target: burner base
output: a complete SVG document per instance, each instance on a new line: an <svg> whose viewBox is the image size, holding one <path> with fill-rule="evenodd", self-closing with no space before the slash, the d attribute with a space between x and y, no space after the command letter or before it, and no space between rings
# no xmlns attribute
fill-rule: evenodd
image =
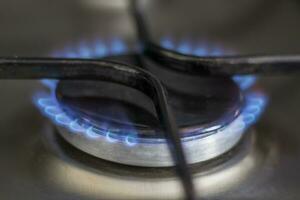
<svg viewBox="0 0 300 200"><path fill-rule="evenodd" d="M62 127L58 127L60 135L71 144L77 148L87 153L102 159L122 164L135 166L150 167L169 167L174 165L173 161L170 155L168 147L165 139L148 138L135 143L127 139L126 142L119 141L104 135L89 133L84 134L80 133L74 133L67 129ZM190 137L186 137L182 139L182 143L183 143L189 164L192 164L209 160L217 157L223 154L235 146L240 140L244 131L244 124L242 115L229 125L223 129L207 134Z"/></svg>
<svg viewBox="0 0 300 200"><path fill-rule="evenodd" d="M166 167L162 168L136 167L117 164L90 156L77 149L72 147L68 142L64 140L56 130L53 130L53 126L46 126L47 131L45 131L47 139L45 141L52 153L52 157L46 160L39 166L44 173L48 175L46 178L59 189L66 189L74 195L79 195L84 198L93 199L178 199L182 199L183 195L180 183L173 168ZM252 180L259 180L266 181L272 167L277 154L274 150L277 149L273 141L261 138L267 135L258 133L251 128L243 136L236 146L231 150L215 159L190 166L192 171L197 192L202 198L211 199L219 199L225 195L229 195L228 199L234 198L231 192L241 189L247 190L252 184ZM116 190L111 190L112 185Z"/></svg>

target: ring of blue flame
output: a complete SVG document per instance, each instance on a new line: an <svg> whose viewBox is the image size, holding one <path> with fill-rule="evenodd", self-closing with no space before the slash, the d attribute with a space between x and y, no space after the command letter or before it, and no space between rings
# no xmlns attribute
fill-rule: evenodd
<svg viewBox="0 0 300 200"><path fill-rule="evenodd" d="M57 80L42 80L41 82L47 87L49 88L49 92L37 93L34 97L34 102L42 113L56 125L68 129L71 133L80 134L90 139L100 138L101 137L106 139L109 143L121 142L129 146L133 146L139 143L146 142L156 143L165 142L165 139L149 138L139 138L137 133L131 132L126 135L122 135L109 131L109 127L107 130L101 130L88 124L77 123L80 120L69 117L61 108L54 94L55 89L57 84ZM242 118L242 122L236 131L245 130L257 121L266 106L267 98L263 93L249 90L256 80L256 76L248 75L246 76L234 76L233 79L237 84L245 93L246 100L240 116ZM123 54L127 51L128 47L122 40L115 39L108 43L98 41L90 43L84 42L80 43L77 47L68 47L61 51L52 54L53 57L80 58L97 58L112 55L118 55ZM224 54L224 50L216 47L212 48L207 48L207 45L200 45L196 47L193 47L184 41L177 44L169 39L164 38L161 42L161 45L166 48L174 50L184 54L189 54L199 56L219 56ZM184 138L186 140L195 139L195 136Z"/></svg>

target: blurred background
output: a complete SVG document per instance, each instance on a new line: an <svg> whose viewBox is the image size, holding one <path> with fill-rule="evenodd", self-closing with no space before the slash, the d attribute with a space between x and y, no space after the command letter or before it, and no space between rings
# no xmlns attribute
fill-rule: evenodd
<svg viewBox="0 0 300 200"><path fill-rule="evenodd" d="M176 0L142 0L141 2L153 39L158 40L165 36L199 41L208 40L229 46L240 53L299 53L300 44L299 37L300 29L299 25L300 13L300 3L296 0L231 0L225 2L221 0L188 0L184 1ZM0 5L0 20L1 28L0 37L1 55L34 55L47 54L50 50L64 46L64 44L82 40L92 40L97 38L114 37L119 37L132 40L135 38L135 30L127 10L128 1L124 0L62 0L58 1L30 0L19 1L15 0L1 0Z"/></svg>
<svg viewBox="0 0 300 200"><path fill-rule="evenodd" d="M158 43L165 37L169 37L179 41L184 40L193 43L211 42L232 51L236 54L274 54L300 54L300 2L296 0L202 0L142 0L141 5L144 11L152 38ZM71 44L78 44L82 42L91 42L99 39L106 40L113 38L120 38L134 44L136 40L135 28L127 8L128 1L121 0L0 0L0 56L47 56L53 51L62 49ZM61 196L65 199L77 199L71 194L63 195L56 189L40 186L41 182L36 174L33 178L31 172L36 168L28 167L27 161L34 161L36 166L40 163L31 147L37 141L36 137L40 132L43 120L39 113L32 104L31 94L41 85L36 81L7 81L0 81L0 154L2 161L5 165L0 165L0 199L56 199ZM279 160L285 164L278 165L279 170L278 175L271 178L272 188L263 189L258 186L254 186L250 189L241 189L234 194L238 197L242 197L246 193L257 197L261 195L272 200L275 195L279 199L287 199L286 194L290 195L290 199L297 199L300 195L298 189L300 164L297 160L300 154L300 138L298 129L300 114L300 76L287 77L283 76L261 78L260 82L270 96L270 103L262 120L258 125L261 134L270 133L280 141Z"/></svg>

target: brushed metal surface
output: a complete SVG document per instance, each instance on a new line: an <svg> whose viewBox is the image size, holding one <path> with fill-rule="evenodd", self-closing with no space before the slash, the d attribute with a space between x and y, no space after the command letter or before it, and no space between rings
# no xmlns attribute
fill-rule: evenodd
<svg viewBox="0 0 300 200"><path fill-rule="evenodd" d="M123 164L146 167L169 167L175 165L168 149L167 142L163 139L159 142L150 142L146 143L141 142L134 145L129 145L119 141L115 142L109 142L105 136L93 137L89 137L84 134L70 132L67 128L58 127L58 131L69 143L87 153L103 159ZM188 163L193 164L206 161L212 159L221 155L233 148L240 140L243 135L244 127L243 117L241 115L229 125L222 130L218 131L212 131L212 133L205 136L201 136L188 138L182 141L187 157Z"/></svg>

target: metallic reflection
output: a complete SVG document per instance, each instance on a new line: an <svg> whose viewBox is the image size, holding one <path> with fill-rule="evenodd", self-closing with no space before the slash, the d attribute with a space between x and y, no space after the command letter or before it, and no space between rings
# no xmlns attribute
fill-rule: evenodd
<svg viewBox="0 0 300 200"><path fill-rule="evenodd" d="M54 145L53 136L50 129L48 133L52 138L51 145L59 156L45 159L40 165L42 171L47 182L49 181L61 190L75 194L84 198L103 199L180 199L182 192L180 183L175 175L160 176L155 174L143 177L139 175L135 176L134 174L110 172L105 170L106 167L101 167L101 161L94 169L91 165L86 165L68 157L61 148L61 146ZM273 142L265 142L264 145L268 144L268 148L262 147L260 142L257 142L257 135L254 131L250 131L239 146L234 154L220 163L216 164L213 163L206 169L200 166L195 166L194 180L196 185L197 191L201 197L214 197L227 191L237 189L241 183L244 183L246 179L251 179L251 176L257 176L263 168L270 168L277 159L278 149ZM114 167L122 169L123 165L111 165ZM84 158L85 154L79 154L79 157ZM144 168L146 175L148 169Z"/></svg>

